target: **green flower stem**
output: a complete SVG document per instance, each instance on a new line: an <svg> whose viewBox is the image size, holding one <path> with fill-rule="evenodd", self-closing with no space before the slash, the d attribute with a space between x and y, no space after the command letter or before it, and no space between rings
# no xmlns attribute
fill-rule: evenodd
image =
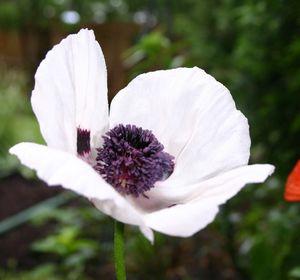
<svg viewBox="0 0 300 280"><path fill-rule="evenodd" d="M114 259L115 263L116 279L119 280L126 280L125 262L124 255L124 224L115 220L114 231Z"/></svg>

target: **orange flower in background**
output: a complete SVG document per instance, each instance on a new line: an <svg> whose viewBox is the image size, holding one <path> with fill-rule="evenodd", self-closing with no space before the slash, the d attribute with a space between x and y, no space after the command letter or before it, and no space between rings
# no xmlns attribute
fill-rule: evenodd
<svg viewBox="0 0 300 280"><path fill-rule="evenodd" d="M291 173L289 175L286 183L284 195L284 199L287 201L294 202L299 201L300 203L300 161L299 159Z"/></svg>

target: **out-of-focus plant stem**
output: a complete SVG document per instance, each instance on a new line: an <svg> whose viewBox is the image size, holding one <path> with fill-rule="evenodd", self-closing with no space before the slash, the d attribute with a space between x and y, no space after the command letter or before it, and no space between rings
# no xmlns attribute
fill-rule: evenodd
<svg viewBox="0 0 300 280"><path fill-rule="evenodd" d="M124 224L120 222L116 221L115 220L114 231L114 258L116 275L116 279L119 280L126 280L125 260L124 255Z"/></svg>

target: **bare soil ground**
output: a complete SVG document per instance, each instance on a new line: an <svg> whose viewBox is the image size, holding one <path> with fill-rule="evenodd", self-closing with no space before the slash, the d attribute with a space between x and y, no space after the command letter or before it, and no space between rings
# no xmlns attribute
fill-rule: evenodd
<svg viewBox="0 0 300 280"><path fill-rule="evenodd" d="M60 192L62 188L56 187L50 188L40 181L36 180L29 181L18 175L13 175L0 180L0 221L13 215L18 213L23 210ZM36 264L36 260L29 255L29 247L32 242L42 236L47 232L47 228L43 227L39 228L34 227L29 224L24 224L12 230L0 235L0 265L6 267L11 260L18 260L18 263L25 267Z"/></svg>

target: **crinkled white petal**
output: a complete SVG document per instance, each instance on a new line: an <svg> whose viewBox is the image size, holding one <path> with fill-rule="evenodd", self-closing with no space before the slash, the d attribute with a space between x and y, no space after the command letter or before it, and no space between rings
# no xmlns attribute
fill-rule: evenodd
<svg viewBox="0 0 300 280"><path fill-rule="evenodd" d="M104 133L108 126L107 76L104 57L101 49L95 38L93 31L85 29L76 34L70 35L64 39L49 52L38 68L35 77L35 87L32 93L31 99L33 110L39 122L42 134L48 146L76 154L77 127L91 131L91 141L94 141L95 135Z"/></svg>
<svg viewBox="0 0 300 280"><path fill-rule="evenodd" d="M112 102L110 114L110 128L120 123L127 124L133 124L153 131L158 140L165 146L165 150L176 158L175 170L167 180L158 184L159 187L151 189L147 196L151 197L152 193L159 192L160 186L170 185L174 188L190 185L214 176L221 172L227 171L239 166L247 164L249 157L250 140L247 119L236 109L235 104L228 90L219 82L199 68L180 68L169 70L151 72L137 77L125 88L119 92Z"/></svg>
<svg viewBox="0 0 300 280"><path fill-rule="evenodd" d="M177 205L157 211L145 215L145 224L153 229L169 235L187 237L192 235L212 222L218 212L218 207L236 194L245 184L252 183L257 183L265 181L267 177L273 173L274 169L273 165L264 164L262 165L251 165L237 168L233 170L226 172L206 181L201 182L193 187L195 191L193 197L186 197L182 204Z"/></svg>
<svg viewBox="0 0 300 280"><path fill-rule="evenodd" d="M32 169L36 170L38 177L46 182L51 186L56 185L60 185L77 193L86 197L95 203L96 207L108 215L124 223L138 225L149 240L153 242L153 236L152 231L144 224L142 215L129 203L97 174L95 170L85 162L73 155L62 151L45 146L32 143L20 143L10 149L10 153L15 155L20 159L21 163Z"/></svg>

